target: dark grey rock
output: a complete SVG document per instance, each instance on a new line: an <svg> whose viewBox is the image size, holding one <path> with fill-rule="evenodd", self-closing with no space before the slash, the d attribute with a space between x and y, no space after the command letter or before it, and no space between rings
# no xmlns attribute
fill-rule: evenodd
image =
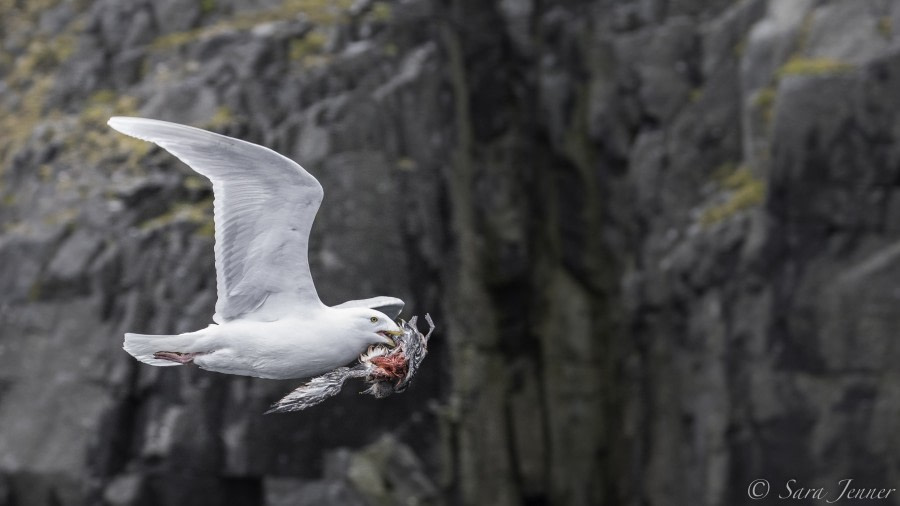
<svg viewBox="0 0 900 506"><path fill-rule="evenodd" d="M0 476L0 505L7 506L11 505L11 488L9 480L5 474Z"/></svg>
<svg viewBox="0 0 900 506"><path fill-rule="evenodd" d="M178 0L161 0L150 3L153 13L155 23L161 33L167 33L185 31L193 27L197 22L201 14L201 2L185 2Z"/></svg>
<svg viewBox="0 0 900 506"><path fill-rule="evenodd" d="M532 53L533 40L532 33L533 29L532 24L534 17L534 10L535 6L533 0L502 0L498 6L500 14L504 17L508 34L510 39L520 53L524 55L528 55Z"/></svg>
<svg viewBox="0 0 900 506"><path fill-rule="evenodd" d="M147 96L145 104L141 109L140 114L144 116L182 123L203 124L211 120L217 111L217 100L213 90L197 79L193 79L147 90Z"/></svg>
<svg viewBox="0 0 900 506"><path fill-rule="evenodd" d="M765 15L767 3L760 0L745 0L738 2L727 11L705 24L702 29L703 43L703 74L707 76L715 73L718 68L724 65L732 64L736 57L747 50L747 33L751 27Z"/></svg>
<svg viewBox="0 0 900 506"><path fill-rule="evenodd" d="M3 46L16 61L0 62L0 117L13 120L0 144L0 504L46 504L221 504L744 504L750 480L799 478L818 486L848 476L876 487L896 482L897 331L898 147L900 4L842 0L567 2L358 2L347 15L330 16L328 2L302 2L304 13L276 1L68 3L0 18ZM112 114L141 114L204 126L269 146L298 160L325 185L326 196L311 244L314 276L327 302L387 293L408 299L407 315L433 312L442 326L432 341L431 355L408 392L378 401L347 392L298 416L260 417L267 406L300 383L225 377L187 368L156 369L133 362L121 348L122 332L171 333L207 326L215 297L212 240L204 226L209 188L168 155L119 138L102 124ZM850 65L781 71L792 58ZM301 46L314 27L317 43Z"/></svg>
<svg viewBox="0 0 900 506"><path fill-rule="evenodd" d="M45 34L50 35L60 33L71 21L75 14L71 5L65 3L48 8L42 11L37 24L40 31Z"/></svg>
<svg viewBox="0 0 900 506"><path fill-rule="evenodd" d="M804 54L812 58L827 58L846 63L861 64L888 54L895 45L890 27L892 11L896 10L896 6L885 5L876 10L859 9L858 5L846 0L838 0L816 9L810 21L807 43Z"/></svg>
<svg viewBox="0 0 900 506"><path fill-rule="evenodd" d="M366 502L345 483L339 481L319 480L310 482L289 478L270 478L265 481L265 506L292 506L300 504L314 504L328 506L367 506L371 503Z"/></svg>
<svg viewBox="0 0 900 506"><path fill-rule="evenodd" d="M796 50L803 31L803 21L812 8L812 1L802 0L795 2L787 2L769 3L768 15L753 25L746 37L740 61L741 67L741 82L744 89L749 91L770 85L779 67L785 63Z"/></svg>
<svg viewBox="0 0 900 506"><path fill-rule="evenodd" d="M104 491L103 498L106 503L115 506L132 506L140 504L147 504L147 501L143 500L143 477L139 475L123 475L117 477L111 481Z"/></svg>
<svg viewBox="0 0 900 506"><path fill-rule="evenodd" d="M81 276L87 271L87 267L101 247L100 238L95 234L87 230L79 229L65 239L55 255L47 267L45 274L51 281L70 282Z"/></svg>
<svg viewBox="0 0 900 506"><path fill-rule="evenodd" d="M662 121L668 121L685 104L694 85L691 74L695 71L696 46L697 42L693 24L689 18L672 18L659 28L642 30L631 34L624 35L616 41L618 57L632 69L637 79L637 91L642 107L646 113L658 118Z"/></svg>

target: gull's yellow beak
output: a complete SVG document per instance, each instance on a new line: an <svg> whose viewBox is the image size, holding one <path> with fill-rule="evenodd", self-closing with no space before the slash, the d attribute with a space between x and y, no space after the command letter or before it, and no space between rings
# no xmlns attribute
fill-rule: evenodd
<svg viewBox="0 0 900 506"><path fill-rule="evenodd" d="M397 337L403 335L403 331L401 330L397 330L395 331L386 331L386 335L387 334L392 337L388 337L388 338L391 342L391 347L397 347L397 343L395 339L392 338Z"/></svg>
<svg viewBox="0 0 900 506"><path fill-rule="evenodd" d="M398 336L403 335L403 330L382 330L377 333L385 337L389 341L388 346L393 348L397 346L396 340L392 338Z"/></svg>

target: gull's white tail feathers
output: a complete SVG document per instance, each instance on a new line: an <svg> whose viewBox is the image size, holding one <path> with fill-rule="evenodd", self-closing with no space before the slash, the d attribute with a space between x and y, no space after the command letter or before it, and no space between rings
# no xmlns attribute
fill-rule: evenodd
<svg viewBox="0 0 900 506"><path fill-rule="evenodd" d="M153 358L155 353L163 351L187 353L193 351L192 347L196 342L198 337L196 331L179 335L151 335L126 333L123 348L136 359L147 364L157 366L174 366L182 364L172 361Z"/></svg>

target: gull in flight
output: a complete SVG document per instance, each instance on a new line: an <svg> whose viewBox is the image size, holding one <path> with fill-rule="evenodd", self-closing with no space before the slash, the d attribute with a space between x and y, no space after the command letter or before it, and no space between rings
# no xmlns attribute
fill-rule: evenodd
<svg viewBox="0 0 900 506"><path fill-rule="evenodd" d="M204 369L223 373L275 379L306 378L325 373L353 361L371 346L396 346L394 338L404 334L394 320L403 308L403 300L384 296L352 301L330 307L320 301L311 276L308 258L308 243L311 227L324 194L320 183L297 163L263 146L192 127L156 120L127 117L112 117L107 124L119 132L159 145L211 181L214 193L215 261L218 298L212 325L197 331L174 335L125 334L124 349L141 362L156 366L171 366L192 363Z"/></svg>

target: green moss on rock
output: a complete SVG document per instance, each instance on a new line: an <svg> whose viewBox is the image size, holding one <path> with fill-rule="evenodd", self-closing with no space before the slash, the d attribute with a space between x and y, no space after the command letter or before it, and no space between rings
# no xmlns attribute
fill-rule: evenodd
<svg viewBox="0 0 900 506"><path fill-rule="evenodd" d="M145 221L137 226L142 230L153 230L164 227L176 222L185 221L197 225L195 232L198 236L207 237L212 237L214 234L214 228L212 208L213 208L213 199L212 197L196 202L180 202L175 204L166 212L154 218Z"/></svg>
<svg viewBox="0 0 900 506"><path fill-rule="evenodd" d="M203 14L207 14L215 11L216 7L216 0L199 0L200 4L200 9Z"/></svg>
<svg viewBox="0 0 900 506"><path fill-rule="evenodd" d="M151 47L155 50L167 50L174 49L200 39L222 33L233 31L247 31L258 25L295 18L301 15L317 26L329 26L334 25L346 19L348 10L352 4L352 0L286 0L275 8L259 11L242 13L228 19L222 20L213 24L186 31L168 34L160 37L151 43Z"/></svg>
<svg viewBox="0 0 900 506"><path fill-rule="evenodd" d="M753 99L753 104L756 110L760 112L764 120L768 123L773 119L774 107L777 96L777 89L773 86L768 86L757 91Z"/></svg>
<svg viewBox="0 0 900 506"><path fill-rule="evenodd" d="M236 117L233 111L230 107L222 105L218 107L215 113L206 124L207 128L214 130L218 130L230 125L236 121Z"/></svg>
<svg viewBox="0 0 900 506"><path fill-rule="evenodd" d="M793 57L779 69L777 74L779 78L788 76L797 75L817 76L838 74L848 72L854 68L852 64L840 60L828 58L813 58Z"/></svg>
<svg viewBox="0 0 900 506"><path fill-rule="evenodd" d="M381 2L383 3L378 3L373 6L369 14L372 20L379 22L385 22L391 19L393 13L391 5Z"/></svg>
<svg viewBox="0 0 900 506"><path fill-rule="evenodd" d="M323 49L327 41L325 34L318 30L313 30L302 37L291 40L289 50L289 57L291 60L300 61L304 63L310 63Z"/></svg>
<svg viewBox="0 0 900 506"><path fill-rule="evenodd" d="M883 36L888 39L892 38L893 31L892 20L889 16L883 16L878 19L876 26L879 33Z"/></svg>
<svg viewBox="0 0 900 506"><path fill-rule="evenodd" d="M707 208L701 216L700 221L703 225L708 226L723 221L740 212L759 205L764 201L766 193L766 186L764 182L753 174L747 167L742 166L721 180L721 184L723 188L730 191L728 198L722 203Z"/></svg>

